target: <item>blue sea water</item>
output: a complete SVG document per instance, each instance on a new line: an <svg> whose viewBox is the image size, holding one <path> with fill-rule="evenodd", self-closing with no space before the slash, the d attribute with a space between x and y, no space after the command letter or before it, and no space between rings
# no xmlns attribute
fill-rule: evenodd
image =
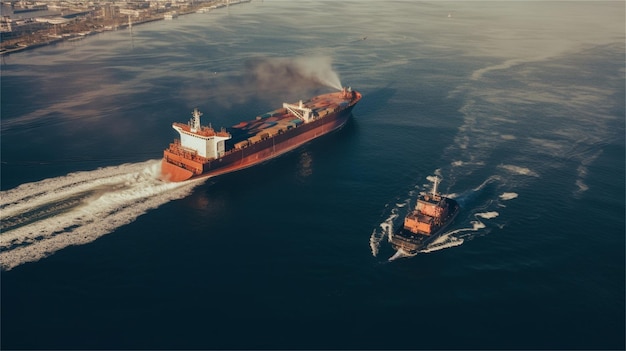
<svg viewBox="0 0 626 351"><path fill-rule="evenodd" d="M625 349L625 63L624 2L338 2L265 0L148 24L20 53L2 57L1 114L1 342L2 349ZM187 121L194 106L204 112L204 122L227 127L290 102L333 90L337 79L364 94L345 128L258 167L199 182L165 184L155 179L162 151L176 135L170 123ZM432 246L412 257L396 253L388 242L389 231L397 227L433 174L443 178L440 191L456 198L463 208L449 231Z"/></svg>

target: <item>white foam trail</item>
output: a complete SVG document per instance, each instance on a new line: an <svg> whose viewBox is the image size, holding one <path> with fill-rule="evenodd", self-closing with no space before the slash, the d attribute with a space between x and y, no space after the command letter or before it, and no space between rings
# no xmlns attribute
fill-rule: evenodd
<svg viewBox="0 0 626 351"><path fill-rule="evenodd" d="M378 233L374 229L370 237L369 243L372 254L373 257L377 257L379 249L381 239L383 238L376 234Z"/></svg>
<svg viewBox="0 0 626 351"><path fill-rule="evenodd" d="M383 234L388 234L392 233L393 229L393 220L397 218L399 216L398 215L397 211L392 211L392 214L382 223L380 225Z"/></svg>
<svg viewBox="0 0 626 351"><path fill-rule="evenodd" d="M578 189L577 191L580 192L584 192L588 190L589 188L589 186L584 183L582 179L577 179L575 183Z"/></svg>
<svg viewBox="0 0 626 351"><path fill-rule="evenodd" d="M394 208L390 216L383 222L380 225L381 231L374 229L370 237L370 246L373 256L375 257L378 255L380 244L384 239L386 237L392 234L393 230L393 222L398 216L397 208Z"/></svg>
<svg viewBox="0 0 626 351"><path fill-rule="evenodd" d="M481 166L485 165L485 163L481 161L482 162L469 162L460 160L456 160L456 161L451 162L451 164L453 167L472 166Z"/></svg>
<svg viewBox="0 0 626 351"><path fill-rule="evenodd" d="M514 199L518 197L518 194L513 192L505 192L499 196L501 200L505 200L503 201Z"/></svg>
<svg viewBox="0 0 626 351"><path fill-rule="evenodd" d="M471 221L472 227L470 228L463 228L457 229L448 233L445 234L447 235L454 235L459 233L468 232L473 232L477 231L486 227L484 223L480 221L476 220L478 221ZM459 238L463 238L470 234L464 234L466 235L462 235L456 236Z"/></svg>
<svg viewBox="0 0 626 351"><path fill-rule="evenodd" d="M521 167L513 165L499 165L499 167L504 169L514 174L531 176L535 177L539 177L539 175L535 172L525 167Z"/></svg>
<svg viewBox="0 0 626 351"><path fill-rule="evenodd" d="M470 228L462 228L451 231L442 235L423 249L418 252L421 253L428 253L437 251L448 248L459 246L463 244L464 238L471 234L459 235L456 234L467 232L475 232L486 227L484 223L478 220L474 221L471 221L472 227ZM488 219L494 218L500 215L496 212L487 212L485 213L477 213L476 217Z"/></svg>
<svg viewBox="0 0 626 351"><path fill-rule="evenodd" d="M581 164L577 167L577 171L578 179L574 182L577 187L577 191L575 193L576 196L583 192L586 192L590 187L583 181L586 179L588 172L587 166L596 160L600 154L602 154L601 150L596 152L596 153L581 160Z"/></svg>
<svg viewBox="0 0 626 351"><path fill-rule="evenodd" d="M516 136L508 134L504 134L500 135L501 139L506 140L516 140L517 138Z"/></svg>
<svg viewBox="0 0 626 351"><path fill-rule="evenodd" d="M41 218L25 218L27 224L10 228L0 235L0 267L5 270L9 270L24 263L38 260L68 246L89 243L123 225L130 223L140 215L167 202L184 197L196 186L205 180L176 183L164 183L157 178L160 173L160 160L152 160L146 162L109 167L91 171L74 173L64 176L21 185L17 188L0 193L1 218L3 222L9 218L20 215L63 202L66 198L76 198L78 202L76 206L69 207L67 211L56 213L52 210L49 216Z"/></svg>
<svg viewBox="0 0 626 351"><path fill-rule="evenodd" d="M469 223L473 224L472 231L477 231L486 227L486 226L483 222L479 221L473 221Z"/></svg>
<svg viewBox="0 0 626 351"><path fill-rule="evenodd" d="M455 193L447 193L449 194L444 194L444 196L450 198L454 199L459 197L459 194Z"/></svg>
<svg viewBox="0 0 626 351"><path fill-rule="evenodd" d="M453 237L454 232L450 232L442 235L426 247L426 248L419 251L421 253L428 253L444 249L461 245L465 240L454 236Z"/></svg>
<svg viewBox="0 0 626 351"><path fill-rule="evenodd" d="M498 64L482 68L477 70L473 72L471 76L471 80L478 80L482 78L484 74L491 71L500 70L506 70L515 66L531 62L535 62L544 61L550 57L546 55L540 57L520 59L510 59Z"/></svg>
<svg viewBox="0 0 626 351"><path fill-rule="evenodd" d="M431 182L434 183L436 180L437 182L437 177L435 176L427 176L426 179ZM443 179L439 179L440 181Z"/></svg>
<svg viewBox="0 0 626 351"><path fill-rule="evenodd" d="M402 258L411 257L415 256L417 254L411 254L401 249L398 249L395 254L388 259L389 262Z"/></svg>
<svg viewBox="0 0 626 351"><path fill-rule="evenodd" d="M496 217L500 214L497 212L493 211L491 212L477 213L476 216L486 219L491 219Z"/></svg>
<svg viewBox="0 0 626 351"><path fill-rule="evenodd" d="M496 175L493 175L488 178L482 183L477 187L472 190L475 192L477 192L481 190L487 185L493 182L501 179L500 177Z"/></svg>

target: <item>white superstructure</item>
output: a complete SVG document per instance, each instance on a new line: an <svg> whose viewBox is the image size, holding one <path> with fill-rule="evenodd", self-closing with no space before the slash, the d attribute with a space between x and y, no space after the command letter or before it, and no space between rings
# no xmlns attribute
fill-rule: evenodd
<svg viewBox="0 0 626 351"><path fill-rule="evenodd" d="M196 108L192 113L193 117L187 125L175 123L171 126L180 134L180 139L181 147L192 152L196 153L200 156L209 159L216 159L224 155L225 149L225 141L231 139L231 135L225 131L217 132L210 127L205 127L201 126L200 121L201 112Z"/></svg>

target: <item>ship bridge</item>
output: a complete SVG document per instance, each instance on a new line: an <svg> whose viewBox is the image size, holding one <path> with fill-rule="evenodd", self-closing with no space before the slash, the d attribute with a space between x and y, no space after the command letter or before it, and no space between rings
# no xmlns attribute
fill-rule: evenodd
<svg viewBox="0 0 626 351"><path fill-rule="evenodd" d="M195 152L200 156L209 159L216 159L223 156L225 152L225 141L231 139L231 135L224 130L217 132L211 127L201 126L200 119L202 114L197 108L192 111L192 118L188 124L175 123L171 126L180 134L180 146L185 149Z"/></svg>

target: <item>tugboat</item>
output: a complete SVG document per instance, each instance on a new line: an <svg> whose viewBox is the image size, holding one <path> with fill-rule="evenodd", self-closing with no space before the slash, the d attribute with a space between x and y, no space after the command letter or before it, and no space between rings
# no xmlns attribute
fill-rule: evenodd
<svg viewBox="0 0 626 351"><path fill-rule="evenodd" d="M421 192L417 200L416 207L405 217L403 226L395 233L390 235L389 241L394 249L403 251L412 255L425 248L445 231L449 224L451 224L461 208L456 201L438 193L437 188L441 179L434 176L433 183L433 187L431 193Z"/></svg>

